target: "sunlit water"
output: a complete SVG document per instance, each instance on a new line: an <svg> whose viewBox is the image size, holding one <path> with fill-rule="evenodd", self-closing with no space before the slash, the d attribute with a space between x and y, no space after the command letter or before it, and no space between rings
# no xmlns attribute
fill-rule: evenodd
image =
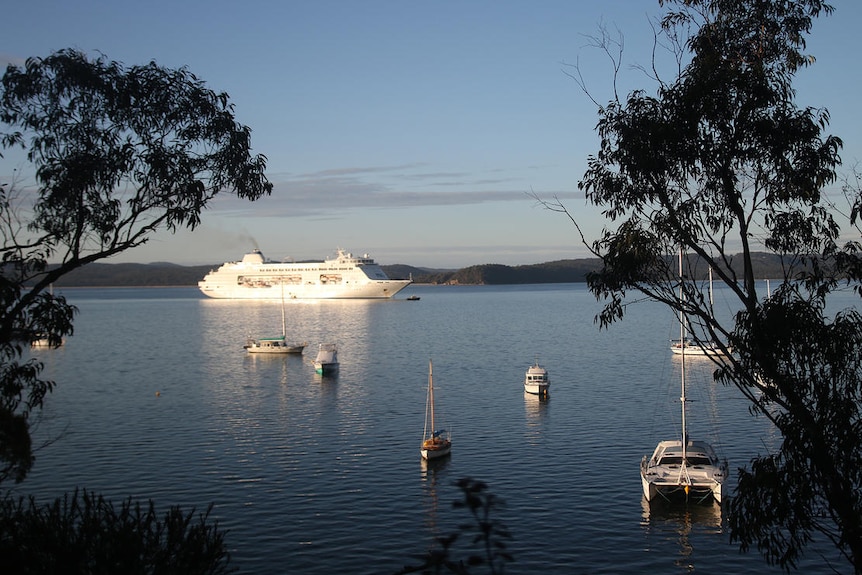
<svg viewBox="0 0 862 575"><path fill-rule="evenodd" d="M774 573L755 552L743 555L731 543L719 507L653 510L642 500L638 464L659 439L673 439L679 427L679 360L668 350L668 340L679 335L672 314L658 304L632 305L623 323L601 332L592 321L599 306L581 283L549 286L459 287L413 286L391 301L287 302L288 337L310 342L303 356L267 357L247 355L242 346L247 336L275 334L281 330L280 302L243 302L202 299L194 288L166 289L66 290L65 295L80 308L75 333L63 348L38 352L58 386L47 402L36 437L54 442L38 451L35 469L17 491L49 498L82 486L118 500L129 497L202 510L214 502L213 515L227 531L233 564L244 573L393 573L427 550L434 536L453 532L468 516L451 505L460 495L453 483L464 476L482 480L506 505L495 514L511 531L509 573ZM710 381L708 364L692 360L690 434L712 441L734 470L779 441L766 421L752 418L738 392ZM433 359L438 412L453 435L452 457L428 469L419 458L429 358ZM523 392L524 371L537 359L551 372L550 400L543 402ZM318 342L338 342L341 371L335 378L318 376L310 363ZM811 552L803 565L805 573L829 573L823 559ZM421 295L421 301L405 301L409 294Z"/></svg>

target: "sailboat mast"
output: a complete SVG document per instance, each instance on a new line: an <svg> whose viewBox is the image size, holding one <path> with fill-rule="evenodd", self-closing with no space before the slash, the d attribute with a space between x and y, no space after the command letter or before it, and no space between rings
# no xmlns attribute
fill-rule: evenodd
<svg viewBox="0 0 862 575"><path fill-rule="evenodd" d="M431 359L429 362L429 392L430 414L430 420L431 426L430 430L432 435L432 437L435 432L434 407L433 377L432 370L433 372Z"/></svg>
<svg viewBox="0 0 862 575"><path fill-rule="evenodd" d="M681 310L680 308L680 329L682 346L681 351L681 415L682 437L682 457L684 466L686 459L687 434L686 419L686 392L685 369L685 339L687 335L685 318L682 306L684 302L683 277L683 265L682 250L680 247L679 257L680 295Z"/></svg>

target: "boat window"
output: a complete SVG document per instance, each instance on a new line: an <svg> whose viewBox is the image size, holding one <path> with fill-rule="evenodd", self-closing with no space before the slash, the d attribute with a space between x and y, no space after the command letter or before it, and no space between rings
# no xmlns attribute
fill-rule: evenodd
<svg viewBox="0 0 862 575"><path fill-rule="evenodd" d="M666 456L661 458L659 462L660 465L682 465L682 456Z"/></svg>
<svg viewBox="0 0 862 575"><path fill-rule="evenodd" d="M710 465L712 464L711 460L707 457L699 456L694 456L692 457L688 457L687 460L689 465Z"/></svg>

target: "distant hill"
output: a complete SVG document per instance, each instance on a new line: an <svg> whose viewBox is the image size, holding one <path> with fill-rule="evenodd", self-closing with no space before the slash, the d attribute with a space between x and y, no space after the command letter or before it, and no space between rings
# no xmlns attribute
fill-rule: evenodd
<svg viewBox="0 0 862 575"><path fill-rule="evenodd" d="M393 279L403 279L411 277L415 283L428 284L452 284L485 285L585 282L589 272L599 269L600 261L595 258L554 261L529 265L511 266L496 264L484 264L453 270L421 268L403 264L381 265L382 269ZM162 262L146 264L122 264L93 263L74 271L55 282L55 287L117 287L194 286L210 271L222 265L184 266ZM775 278L783 276L781 258L771 254L759 253L753 255L757 278Z"/></svg>

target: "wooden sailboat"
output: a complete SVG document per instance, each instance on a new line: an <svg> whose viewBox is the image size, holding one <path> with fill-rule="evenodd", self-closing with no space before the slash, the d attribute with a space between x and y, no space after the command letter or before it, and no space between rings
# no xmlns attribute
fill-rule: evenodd
<svg viewBox="0 0 862 575"><path fill-rule="evenodd" d="M423 433L423 440L420 452L422 458L428 460L440 458L449 454L451 450L451 439L447 431L443 429L436 429L435 420L435 411L432 362L429 359L428 389L427 387L426 405L425 426Z"/></svg>
<svg viewBox="0 0 862 575"><path fill-rule="evenodd" d="M691 440L688 436L686 414L686 351L684 346L680 352L681 360L681 423L682 435L681 439L660 441L651 456L642 458L640 469L644 497L650 502L657 499L702 502L714 500L720 503L724 493L724 483L728 476L727 461L720 461L712 446L708 442ZM680 318L681 341L685 341L686 331L686 322L681 311ZM682 255L680 251L680 281L682 281ZM680 286L680 296L682 299L683 291Z"/></svg>
<svg viewBox="0 0 862 575"><path fill-rule="evenodd" d="M286 326L285 311L284 288L282 283L281 311L282 331L280 336L257 338L259 339L249 338L244 348L250 353L277 354L302 354L308 342L296 343L288 343L286 340Z"/></svg>

